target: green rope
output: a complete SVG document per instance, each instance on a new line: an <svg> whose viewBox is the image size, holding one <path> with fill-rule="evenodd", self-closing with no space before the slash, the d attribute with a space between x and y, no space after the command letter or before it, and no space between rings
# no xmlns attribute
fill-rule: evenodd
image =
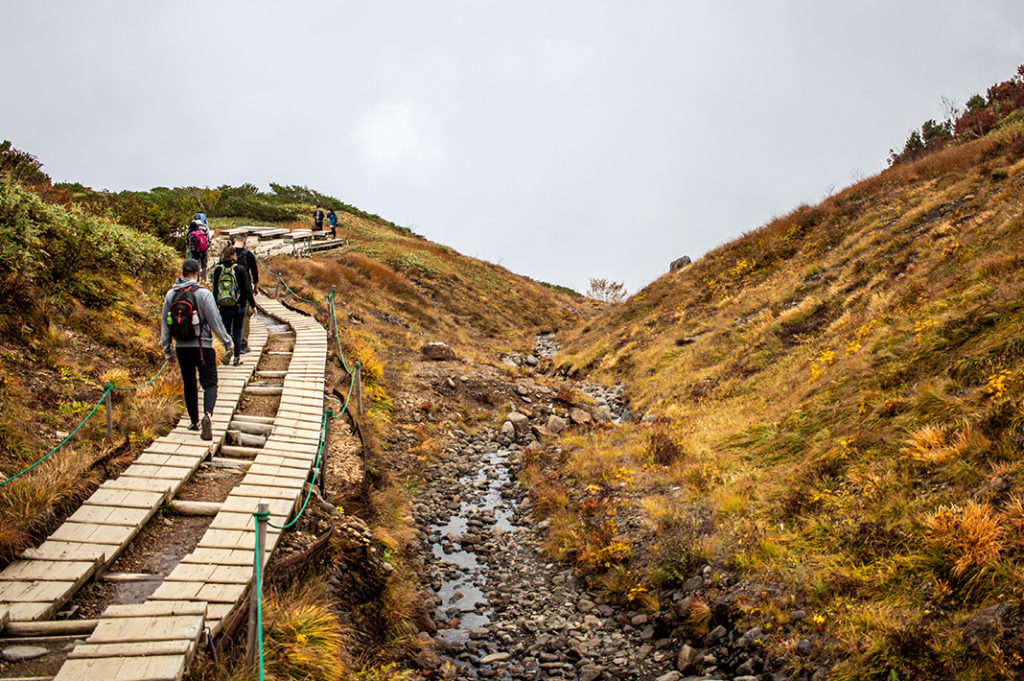
<svg viewBox="0 0 1024 681"><path fill-rule="evenodd" d="M115 390L122 391L137 391L153 383L161 374L170 362L166 361L153 376L143 383L132 387L120 387L110 384L104 385L104 392L90 411L74 430L57 445L46 454L18 473L3 480L0 484L2 486L22 476L46 460L66 444L90 419L107 397L109 393Z"/></svg>
<svg viewBox="0 0 1024 681"><path fill-rule="evenodd" d="M268 521L268 525L276 529L285 530L290 528L296 524L303 514L310 498L318 477L321 457L324 449L327 418L327 414L325 410L322 422L319 437L317 454L313 468L313 477L309 485L305 499L300 509L294 518L283 526L276 525Z"/></svg>
<svg viewBox="0 0 1024 681"><path fill-rule="evenodd" d="M45 455L18 473L0 482L0 487L18 478L32 469L47 459L67 443L85 424L90 419L112 390L112 386L108 386L104 390L103 394L93 407L89 413L67 437Z"/></svg>
<svg viewBox="0 0 1024 681"><path fill-rule="evenodd" d="M133 387L124 387L124 388L112 385L113 390L122 391L137 391L153 383L161 374L170 362L166 359L164 363L154 376L143 383Z"/></svg>
<svg viewBox="0 0 1024 681"><path fill-rule="evenodd" d="M257 262L270 274L276 277L279 283L283 284L286 290L299 300L313 304L318 303L317 299L308 299L300 296L287 284L282 275L271 270L257 257Z"/></svg>
<svg viewBox="0 0 1024 681"><path fill-rule="evenodd" d="M334 335L340 359L343 367L346 372L351 375L353 373L351 368L347 364L340 341L340 336L338 331L338 327L336 309L334 297L334 290L333 287L329 295L328 300L331 317L333 321Z"/></svg>

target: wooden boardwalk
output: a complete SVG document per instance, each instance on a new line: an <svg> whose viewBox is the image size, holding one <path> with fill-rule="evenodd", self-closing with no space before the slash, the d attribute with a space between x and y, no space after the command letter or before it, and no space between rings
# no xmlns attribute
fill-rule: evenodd
<svg viewBox="0 0 1024 681"><path fill-rule="evenodd" d="M260 305L266 313L291 325L297 338L283 389L280 406L270 436L239 484L231 491L194 551L183 558L144 604L111 606L104 612L94 633L73 649L54 681L177 681L183 674L204 632L211 636L220 632L227 617L237 608L251 580L254 555L254 512L262 499L270 503L270 523L283 526L301 501L303 488L317 453L324 410L324 376L328 346L326 331L312 318L293 312L275 300L260 297ZM267 550L272 552L280 536L279 531L268 527ZM219 438L222 442L230 414L219 422Z"/></svg>
<svg viewBox="0 0 1024 681"><path fill-rule="evenodd" d="M11 621L34 621L51 619L86 581L108 568L164 502L171 499L207 457L220 446L244 388L254 370L267 339L267 329L253 324L249 342L253 349L238 366L218 366L218 398L212 417L213 441L202 441L198 432L188 430L189 418L184 416L170 433L155 440L118 478L104 482L72 515L37 548L27 550L0 573L0 618L6 613Z"/></svg>

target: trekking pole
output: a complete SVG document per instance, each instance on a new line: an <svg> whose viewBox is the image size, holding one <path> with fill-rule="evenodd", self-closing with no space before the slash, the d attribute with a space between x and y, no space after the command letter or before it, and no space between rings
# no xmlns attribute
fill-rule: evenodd
<svg viewBox="0 0 1024 681"><path fill-rule="evenodd" d="M246 650L246 658L249 665L254 665L257 661L259 638L263 636L261 631L257 631L258 625L258 611L260 607L262 594L262 576L269 510L268 502L261 500L258 504L258 509L255 515L257 525L256 532L256 543L253 568L253 578L251 592L251 599L248 617L248 634Z"/></svg>
<svg viewBox="0 0 1024 681"><path fill-rule="evenodd" d="M110 381L106 381L102 384L105 391L104 399L106 415L107 439L112 440L113 438L112 421L112 409L111 400L112 384Z"/></svg>

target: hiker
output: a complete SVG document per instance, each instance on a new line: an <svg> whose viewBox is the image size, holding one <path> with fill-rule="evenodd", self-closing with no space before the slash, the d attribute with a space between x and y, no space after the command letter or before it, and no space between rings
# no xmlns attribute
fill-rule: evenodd
<svg viewBox="0 0 1024 681"><path fill-rule="evenodd" d="M322 231L323 227L323 223L325 215L322 207L318 204L315 211L313 213L314 224L313 231Z"/></svg>
<svg viewBox="0 0 1024 681"><path fill-rule="evenodd" d="M234 365L239 365L240 359L242 328L247 306L256 307L248 274L245 267L236 261L235 247L228 243L223 249L219 263L212 273L212 286L213 294L220 312L220 317L234 344ZM230 357L225 354L224 364L230 363Z"/></svg>
<svg viewBox="0 0 1024 681"><path fill-rule="evenodd" d="M327 220L331 230L332 238L336 238L336 228L338 220L337 216L332 207L327 214Z"/></svg>
<svg viewBox="0 0 1024 681"><path fill-rule="evenodd" d="M213 347L211 331L224 343L226 355L233 351L233 343L222 322L212 294L198 283L200 264L197 260L190 258L183 263L181 274L166 295L161 316L161 341L165 357L171 365L177 360L181 372L186 409L190 419L189 430L201 430L200 437L205 440L212 440L211 417L215 406L217 389L216 355ZM198 412L198 393L196 379L197 369L199 382L203 389L203 415L201 421Z"/></svg>
<svg viewBox="0 0 1024 681"><path fill-rule="evenodd" d="M259 275L258 263L254 254L245 247L247 238L245 234L236 234L234 238L234 243L236 262L244 267L251 283L253 298L258 292ZM255 311L255 304L247 306L242 325L240 354L249 353L248 338L251 318Z"/></svg>
<svg viewBox="0 0 1024 681"><path fill-rule="evenodd" d="M207 225L194 216L187 229L185 238L186 244L187 258L194 259L200 263L200 280L205 281L207 277L208 250L210 242L210 236ZM196 213L198 217L202 213Z"/></svg>

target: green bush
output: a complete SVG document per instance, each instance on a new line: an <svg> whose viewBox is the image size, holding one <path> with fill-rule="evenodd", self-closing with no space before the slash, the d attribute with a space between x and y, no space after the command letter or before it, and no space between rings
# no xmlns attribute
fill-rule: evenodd
<svg viewBox="0 0 1024 681"><path fill-rule="evenodd" d="M129 274L146 278L171 275L175 252L155 238L104 219L85 214L82 210L49 204L5 176L0 176L0 302L17 308L19 299L25 296L27 287L39 289L45 298L60 298L65 293L99 304L108 299L103 291L111 291L118 286L117 274ZM96 277L109 279L108 283L97 290Z"/></svg>

